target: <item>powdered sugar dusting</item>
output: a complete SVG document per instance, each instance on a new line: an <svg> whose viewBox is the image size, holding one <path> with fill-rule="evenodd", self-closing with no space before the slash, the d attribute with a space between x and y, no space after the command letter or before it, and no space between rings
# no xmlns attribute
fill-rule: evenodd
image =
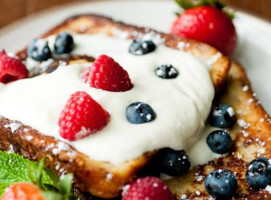
<svg viewBox="0 0 271 200"><path fill-rule="evenodd" d="M68 145L63 142L58 142L58 143L54 149L52 151L53 155L57 155L58 154L62 151L68 151L70 148Z"/></svg>
<svg viewBox="0 0 271 200"><path fill-rule="evenodd" d="M12 133L14 133L17 129L21 127L21 124L16 122L12 122L12 123L4 125L5 128L10 128Z"/></svg>
<svg viewBox="0 0 271 200"><path fill-rule="evenodd" d="M179 41L177 47L182 51L184 51L185 47L189 47L191 45L189 43L183 42L181 41L180 43Z"/></svg>
<svg viewBox="0 0 271 200"><path fill-rule="evenodd" d="M129 37L129 33L125 31L123 31L117 28L113 28L112 31L112 32L114 35L115 36L119 37L120 38L127 39Z"/></svg>
<svg viewBox="0 0 271 200"><path fill-rule="evenodd" d="M207 64L210 65L214 64L222 55L220 52L217 52L217 53L207 60Z"/></svg>
<svg viewBox="0 0 271 200"><path fill-rule="evenodd" d="M29 135L25 137L27 138L26 139L29 141L31 141L33 138L33 136Z"/></svg>
<svg viewBox="0 0 271 200"><path fill-rule="evenodd" d="M113 176L113 174L109 173L107 173L106 178L108 180L112 180Z"/></svg>
<svg viewBox="0 0 271 200"><path fill-rule="evenodd" d="M144 34L140 33L139 33L133 35L137 37L137 39L142 40L152 40L155 44L160 45L158 44L163 44L165 41L165 39L161 37L161 35L153 31L151 31L149 32Z"/></svg>
<svg viewBox="0 0 271 200"><path fill-rule="evenodd" d="M247 85L243 86L242 91L246 92L247 90L248 92L249 87L250 86Z"/></svg>
<svg viewBox="0 0 271 200"><path fill-rule="evenodd" d="M265 190L271 194L271 186L269 185L267 186L266 186Z"/></svg>

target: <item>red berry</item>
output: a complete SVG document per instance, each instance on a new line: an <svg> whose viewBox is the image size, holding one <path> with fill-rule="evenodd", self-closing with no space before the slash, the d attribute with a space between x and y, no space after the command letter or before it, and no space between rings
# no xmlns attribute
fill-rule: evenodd
<svg viewBox="0 0 271 200"><path fill-rule="evenodd" d="M35 185L31 183L15 183L6 189L4 194L2 195L1 200L45 200L45 198L44 198L41 190Z"/></svg>
<svg viewBox="0 0 271 200"><path fill-rule="evenodd" d="M60 128L60 135L64 138L72 141L83 138L100 130L105 127L109 120L109 113L107 112L94 100L87 93L82 91L78 91L71 95L66 105L62 111L59 119L58 124Z"/></svg>
<svg viewBox="0 0 271 200"><path fill-rule="evenodd" d="M19 60L15 58L11 57L8 56L4 51L0 51L0 82L5 83L9 83L9 82L21 79L28 77L28 71L24 64Z"/></svg>
<svg viewBox="0 0 271 200"><path fill-rule="evenodd" d="M211 6L202 6L194 8L188 9L181 14L176 20L173 24L171 31L172 34L180 35L186 38L194 39L208 44L216 48L226 55L231 55L236 47L237 43L237 36L236 31L231 19L223 12L216 8Z"/></svg>
<svg viewBox="0 0 271 200"><path fill-rule="evenodd" d="M92 65L92 66L86 69L82 77L85 82L90 84L91 87L97 88L109 91L120 92L130 90L133 86L129 77L128 73L112 58L106 55L100 55L95 61Z"/></svg>
<svg viewBox="0 0 271 200"><path fill-rule="evenodd" d="M173 200L173 197L169 189L165 186L161 180L155 177L152 177L148 176L150 177L140 178L138 179L127 186L127 189L124 189L122 200L144 200L148 199L149 200Z"/></svg>

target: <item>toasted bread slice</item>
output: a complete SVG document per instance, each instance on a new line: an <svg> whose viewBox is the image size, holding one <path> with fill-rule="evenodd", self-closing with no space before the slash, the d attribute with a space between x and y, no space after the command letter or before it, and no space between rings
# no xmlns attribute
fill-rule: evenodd
<svg viewBox="0 0 271 200"><path fill-rule="evenodd" d="M237 123L229 130L233 138L235 138L234 146L231 151L227 156L216 159L205 165L196 167L187 174L185 176L167 181L165 182L169 187L176 198L184 200L187 199L209 199L210 197L205 190L204 183L206 175L212 171L218 169L226 169L236 174L236 177L239 185L236 194L236 199L271 199L271 194L266 191L257 191L250 189L250 188L245 178L245 174L249 163L256 158L261 156L271 158L271 148L270 133L271 127L270 118L258 101L255 97L255 93L251 90L251 86L243 68L237 63L233 61L229 74L225 91L217 100L220 103L226 103L232 106L236 112L237 118Z"/></svg>
<svg viewBox="0 0 271 200"><path fill-rule="evenodd" d="M45 156L47 159L46 164L52 169L59 174L66 172L73 173L75 180L75 187L82 191L87 192L99 197L106 198L112 198L120 195L123 186L131 181L135 176L136 172L144 166L155 152L148 152L136 159L129 161L117 166L104 162L94 160L79 152L71 146L65 144L65 148L56 154L54 153L54 149L58 149L59 146L64 144L51 137L43 135L30 127L24 125L19 122L15 122L2 117L0 120L0 149L7 151L12 150L17 153L21 154L30 159L38 160ZM116 37L124 34L129 38L135 39L146 34L153 34L160 37L165 40L165 44L172 48L180 48L191 53L197 57L210 65L210 73L216 91L220 91L226 79L227 73L229 69L230 63L229 59L220 54L217 50L207 45L195 41L182 39L184 38L162 33L146 28L140 28L114 21L108 18L94 15L79 15L71 18L54 28L41 37L45 37L65 31L72 31L78 33L85 34L104 33ZM23 60L26 58L26 49L17 53L17 56Z"/></svg>

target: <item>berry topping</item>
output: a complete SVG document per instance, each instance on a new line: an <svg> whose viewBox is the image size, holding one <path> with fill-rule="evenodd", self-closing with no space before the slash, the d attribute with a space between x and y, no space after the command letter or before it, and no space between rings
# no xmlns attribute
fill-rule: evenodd
<svg viewBox="0 0 271 200"><path fill-rule="evenodd" d="M174 199L169 189L165 186L161 180L155 177L154 177L149 176L144 178L140 178L136 180L129 185L125 187L124 188L123 197L122 195L122 200L172 200Z"/></svg>
<svg viewBox="0 0 271 200"><path fill-rule="evenodd" d="M5 83L9 83L9 82L25 78L29 77L28 76L28 71L25 65L19 60L15 58L8 56L5 51L0 51L0 82Z"/></svg>
<svg viewBox="0 0 271 200"><path fill-rule="evenodd" d="M156 48L156 46L153 41L149 40L141 41L134 40L130 46L129 49L129 53L133 54L134 55L142 55L147 54L153 52Z"/></svg>
<svg viewBox="0 0 271 200"><path fill-rule="evenodd" d="M56 38L54 46L54 49L56 54L64 54L69 53L73 50L74 46L74 43L73 38L70 34L66 33L60 33Z"/></svg>
<svg viewBox="0 0 271 200"><path fill-rule="evenodd" d="M157 155L158 159L159 157L159 162L161 166L161 172L170 176L180 176L188 172L191 166L190 161L188 156L184 150L176 151L170 148L163 148Z"/></svg>
<svg viewBox="0 0 271 200"><path fill-rule="evenodd" d="M92 65L92 66L86 69L82 77L85 82L90 84L91 87L97 88L109 91L117 92L121 92L130 90L133 86L129 77L128 73L112 58L106 55L100 55L95 61Z"/></svg>
<svg viewBox="0 0 271 200"><path fill-rule="evenodd" d="M229 198L233 196L237 188L237 181L235 177L230 171L223 169L224 170L220 169L212 172L206 177L205 184L206 191L214 198L220 199Z"/></svg>
<svg viewBox="0 0 271 200"><path fill-rule="evenodd" d="M185 38L189 38L197 40L208 44L216 48L228 56L232 54L237 44L237 33L231 18L228 14L224 12L224 5L214 0L202 1L198 4L194 4L188 5L191 1L183 0L176 0L182 8L187 9L182 13L179 16L174 22L171 29L171 33L174 34L179 35Z"/></svg>
<svg viewBox="0 0 271 200"><path fill-rule="evenodd" d="M249 164L248 169L245 176L247 181L252 188L255 189L262 189L271 184L271 162L269 159L262 157L261 157L254 160Z"/></svg>
<svg viewBox="0 0 271 200"><path fill-rule="evenodd" d="M209 117L208 121L212 127L213 126L219 128L230 128L235 122L235 113L232 107L226 104L221 104L212 109L212 110Z"/></svg>
<svg viewBox="0 0 271 200"><path fill-rule="evenodd" d="M172 79L177 77L178 75L178 71L171 65L165 64L167 65L162 65L156 68L155 70L155 74L159 77L163 79Z"/></svg>
<svg viewBox="0 0 271 200"><path fill-rule="evenodd" d="M41 190L35 185L31 183L16 183L7 188L1 198L1 200L45 200L45 199Z"/></svg>
<svg viewBox="0 0 271 200"><path fill-rule="evenodd" d="M27 52L29 57L37 61L44 61L50 58L51 58L51 51L48 45L48 42L44 39L36 39L32 41L28 47L28 51Z"/></svg>
<svg viewBox="0 0 271 200"><path fill-rule="evenodd" d="M136 102L131 104L126 108L126 112L125 114L126 118L130 123L135 124L140 124L150 122L154 120L156 116L155 112L153 110L148 104L140 102Z"/></svg>
<svg viewBox="0 0 271 200"><path fill-rule="evenodd" d="M60 128L60 135L64 138L72 141L83 138L100 130L105 127L109 120L109 115L96 101L92 99L90 95L82 91L78 91L71 95L66 105L62 111L59 119L58 124Z"/></svg>
<svg viewBox="0 0 271 200"><path fill-rule="evenodd" d="M225 130L216 130L212 132L208 135L206 141L210 149L215 153L220 154L224 154L229 152L232 146L232 140L230 134Z"/></svg>

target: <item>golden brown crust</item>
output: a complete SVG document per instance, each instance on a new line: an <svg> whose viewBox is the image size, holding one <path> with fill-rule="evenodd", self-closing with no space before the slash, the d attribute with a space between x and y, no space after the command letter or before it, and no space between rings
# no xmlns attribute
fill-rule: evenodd
<svg viewBox="0 0 271 200"><path fill-rule="evenodd" d="M270 119L268 115L255 97L248 79L243 68L237 63L233 62L229 74L226 89L218 100L221 103L226 103L232 106L236 112L237 118L237 123L229 130L231 134L235 138L235 144L231 152L226 156L212 161L208 164L194 168L193 170L184 177L182 177L167 181L168 186L178 199L181 199L181 196L185 194L187 198L191 200L196 198L203 199L209 199L210 196L205 192L204 184L205 176L210 172L216 169L227 169L235 173L238 181L238 189L236 195L237 200L245 198L250 199L271 199L271 193L264 191L255 191L249 188L244 176L247 169L248 163L257 157L262 156L269 158L271 158L271 149L270 132L271 128Z"/></svg>
<svg viewBox="0 0 271 200"><path fill-rule="evenodd" d="M66 172L73 173L75 177L75 186L79 188L83 191L87 191L98 196L103 196L106 198L118 196L122 186L131 180L136 171L143 166L149 159L152 153L147 153L139 158L129 162L127 162L119 166L115 166L109 163L92 160L72 147L66 144L63 149L63 144L52 137L46 136L41 134L37 131L28 126L23 125L19 122L9 120L2 117L0 119L0 149L6 151L13 151L22 155L32 160L39 160L43 157L46 157L46 165L60 175L61 174ZM20 124L20 126L17 130L12 132L10 127L13 123ZM60 153L57 151L62 144ZM108 178L108 174L111 174L112 178Z"/></svg>
<svg viewBox="0 0 271 200"><path fill-rule="evenodd" d="M22 126L14 133L8 128L4 126L13 122L1 117L0 122L0 149L5 150L10 150L10 145L14 146L15 152L19 153L30 159L37 160L44 156L48 158L46 164L52 169L59 174L66 172L73 173L75 178L75 187L82 191L89 192L93 195L106 198L119 196L123 186L134 178L136 172L147 163L151 155L156 152L147 153L138 158L118 166L115 166L108 163L92 160L86 156L71 147L65 151L61 151L57 154L54 154L54 149L59 142L53 138L42 135L29 127ZM220 54L217 50L207 45L194 41L184 39L180 37L162 33L146 28L141 28L125 24L120 22L116 22L109 18L93 15L79 15L68 19L59 25L47 32L41 37L46 37L50 35L69 30L82 34L105 33L111 36L115 36L119 33L126 33L129 38L134 39L139 36L150 32L159 35L165 40L165 44L172 48L178 48L179 42L182 42L184 51L188 51L200 59L213 63L210 71L211 77L215 87L216 91L220 91L226 79L227 73L229 69L230 63L229 59ZM23 60L26 58L26 49L24 49L16 54ZM33 140L27 140L29 136L33 137ZM26 132L25 128L29 129Z"/></svg>

